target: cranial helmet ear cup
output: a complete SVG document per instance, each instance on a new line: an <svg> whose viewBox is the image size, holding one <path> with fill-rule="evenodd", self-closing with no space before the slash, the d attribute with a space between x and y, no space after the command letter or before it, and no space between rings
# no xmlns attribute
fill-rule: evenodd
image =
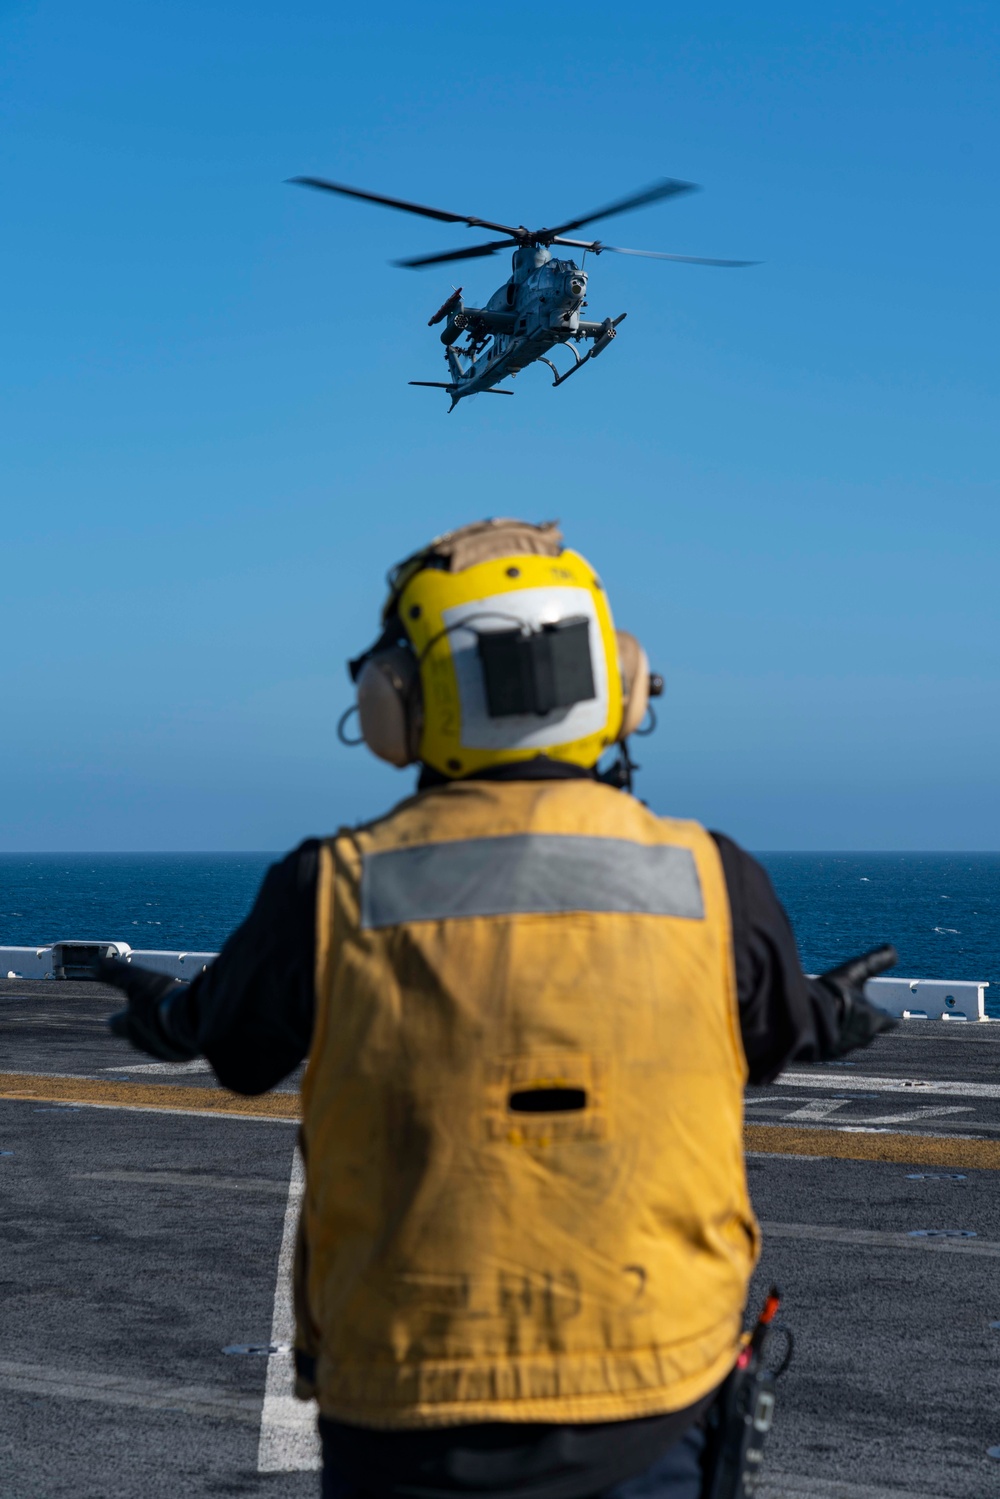
<svg viewBox="0 0 1000 1499"><path fill-rule="evenodd" d="M647 713L650 693L650 670L647 654L637 639L627 631L615 630L622 683L623 704L622 723L618 735L619 742L636 731L642 723Z"/></svg>
<svg viewBox="0 0 1000 1499"><path fill-rule="evenodd" d="M366 745L376 756L401 769L417 760L423 724L423 707L418 665L412 651L404 646L394 646L378 652L367 660L360 673L357 683L357 704L361 734Z"/></svg>

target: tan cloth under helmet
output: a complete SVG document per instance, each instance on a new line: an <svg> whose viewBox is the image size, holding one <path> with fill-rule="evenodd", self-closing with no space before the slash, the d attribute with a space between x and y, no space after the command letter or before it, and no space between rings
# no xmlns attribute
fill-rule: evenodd
<svg viewBox="0 0 1000 1499"><path fill-rule="evenodd" d="M324 1415L367 1427L400 1428L488 1421L571 1423L631 1418L684 1408L718 1385L736 1358L748 1281L760 1247L742 1157L742 1093L746 1072L738 1025L728 901L717 849L699 825L657 818L629 796L593 781L458 782L414 796L381 820L337 836L323 848L318 903L317 1018L303 1091L303 1142L307 1168L298 1281L298 1347L316 1358L315 1392Z"/></svg>

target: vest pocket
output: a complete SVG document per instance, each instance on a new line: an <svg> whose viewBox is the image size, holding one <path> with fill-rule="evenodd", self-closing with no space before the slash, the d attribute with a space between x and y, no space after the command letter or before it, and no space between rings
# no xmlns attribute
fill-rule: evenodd
<svg viewBox="0 0 1000 1499"><path fill-rule="evenodd" d="M556 1086L541 1085L513 1090L508 1098L507 1105L510 1112L537 1114L547 1114L582 1111L587 1107L588 1097L585 1089L560 1084Z"/></svg>
<svg viewBox="0 0 1000 1499"><path fill-rule="evenodd" d="M511 1058L490 1065L487 1076L484 1130L486 1139L521 1146L544 1147L558 1142L603 1139L607 1134L606 1092L602 1067L590 1056L579 1053L542 1053Z"/></svg>

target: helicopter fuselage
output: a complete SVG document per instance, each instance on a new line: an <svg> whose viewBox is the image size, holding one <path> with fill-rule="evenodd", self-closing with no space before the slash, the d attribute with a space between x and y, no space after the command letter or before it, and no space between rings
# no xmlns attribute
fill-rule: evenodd
<svg viewBox="0 0 1000 1499"><path fill-rule="evenodd" d="M555 346L588 338L599 340L607 333L608 325L581 319L581 310L586 304L587 274L572 260L554 260L546 246L527 246L514 251L512 276L494 293L483 308L466 308L459 298L448 305L447 322L441 335L452 379L448 385L454 401L492 388L536 360L545 361L558 376L558 372L546 357ZM454 347L466 333L470 342L462 349ZM568 375L582 362L573 349L576 361Z"/></svg>

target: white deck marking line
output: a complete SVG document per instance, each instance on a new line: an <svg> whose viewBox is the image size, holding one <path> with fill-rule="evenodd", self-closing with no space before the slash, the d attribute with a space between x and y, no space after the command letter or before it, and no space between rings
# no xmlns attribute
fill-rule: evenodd
<svg viewBox="0 0 1000 1499"><path fill-rule="evenodd" d="M211 1065L206 1059L197 1058L191 1061L183 1063L159 1062L126 1066L109 1067L100 1069L101 1073L117 1074L173 1075L207 1073L212 1071Z"/></svg>
<svg viewBox="0 0 1000 1499"><path fill-rule="evenodd" d="M821 1161L831 1161L840 1164L839 1159L827 1156L756 1151L752 1150L746 1150L743 1157L747 1160L757 1160L766 1161L777 1160L815 1163ZM896 1163L875 1162L880 1165ZM872 1164L874 1163L863 1162L859 1164Z"/></svg>
<svg viewBox="0 0 1000 1499"><path fill-rule="evenodd" d="M933 1118L937 1119L946 1116L974 1112L973 1106L944 1106L920 1107L903 1112L870 1117L866 1116L861 1122L866 1126L880 1126L899 1123L918 1122Z"/></svg>
<svg viewBox="0 0 1000 1499"><path fill-rule="evenodd" d="M248 1192L270 1193L287 1197L287 1188L284 1182L260 1177L237 1178L229 1176L162 1170L100 1170L96 1171L71 1173L73 1179L113 1182L207 1188Z"/></svg>
<svg viewBox="0 0 1000 1499"><path fill-rule="evenodd" d="M927 1080L864 1076L859 1074L830 1076L795 1071L783 1073L770 1086L823 1089L840 1093L849 1091L894 1092L909 1094L934 1094L947 1096L1000 1099L1000 1084L969 1082L958 1080Z"/></svg>
<svg viewBox="0 0 1000 1499"><path fill-rule="evenodd" d="M298 1401L294 1395L294 1355L290 1352L268 1356L265 1395L261 1413L257 1468L261 1472L318 1471L322 1464L315 1403ZM305 1183L304 1167L300 1153L296 1148L293 1159L277 1274L271 1335L271 1343L294 1344L295 1324L292 1289L292 1273L299 1214Z"/></svg>
<svg viewBox="0 0 1000 1499"><path fill-rule="evenodd" d="M775 1471L769 1471L765 1465L760 1492L760 1499L939 1499L939 1491L891 1488L826 1479L812 1478Z"/></svg>
<svg viewBox="0 0 1000 1499"><path fill-rule="evenodd" d="M760 1226L765 1238L825 1242L857 1247L910 1250L1000 1258L1000 1242L977 1239L926 1239L912 1238L905 1232L889 1232L802 1223L762 1222Z"/></svg>
<svg viewBox="0 0 1000 1499"><path fill-rule="evenodd" d="M89 1019L85 1017L69 1020L32 1012L21 1014L16 1013L3 1016L5 1028L21 1027L34 1029L39 1026L44 1028L73 1030L78 1031L89 1028L94 1031L106 1031L106 1021Z"/></svg>
<svg viewBox="0 0 1000 1499"><path fill-rule="evenodd" d="M159 1105L145 1105L97 1102L86 1100L48 1100L26 1096L11 1099L0 1096L0 1105L29 1103L47 1107L78 1110L97 1109L137 1112L175 1117L208 1118L232 1121L261 1122L298 1128L299 1120L279 1116L229 1112L225 1110L200 1110L185 1108L170 1108Z"/></svg>
<svg viewBox="0 0 1000 1499"><path fill-rule="evenodd" d="M782 1100L779 1096L770 1098L746 1100L746 1107L768 1105L781 1110L777 1117L781 1123L823 1121L856 1100L848 1098ZM855 1131L872 1126L917 1122L974 1112L972 1105L930 1105L892 1114L864 1116L848 1126L839 1124L832 1127L843 1131ZM786 1102L800 1103L804 1106L786 1112L780 1107Z"/></svg>
<svg viewBox="0 0 1000 1499"><path fill-rule="evenodd" d="M857 1120L853 1128L915 1122L974 1112L974 1108L969 1105L938 1105L936 1106L920 1107L902 1112L877 1116L863 1116ZM848 1099L821 1099L808 1102L803 1107L779 1114L780 1121L784 1123L794 1121L807 1122L824 1120L854 1100Z"/></svg>
<svg viewBox="0 0 1000 1499"><path fill-rule="evenodd" d="M151 1410L179 1411L191 1415L255 1425L259 1418L259 1397L239 1394L221 1387L192 1386L103 1373L90 1369L64 1369L4 1359L0 1363L0 1389L55 1398L95 1401L107 1404Z"/></svg>
<svg viewBox="0 0 1000 1499"><path fill-rule="evenodd" d="M850 1099L818 1099L807 1102L804 1106L781 1115L782 1120L787 1121L797 1120L804 1121L823 1119L842 1109L849 1103L855 1101Z"/></svg>

